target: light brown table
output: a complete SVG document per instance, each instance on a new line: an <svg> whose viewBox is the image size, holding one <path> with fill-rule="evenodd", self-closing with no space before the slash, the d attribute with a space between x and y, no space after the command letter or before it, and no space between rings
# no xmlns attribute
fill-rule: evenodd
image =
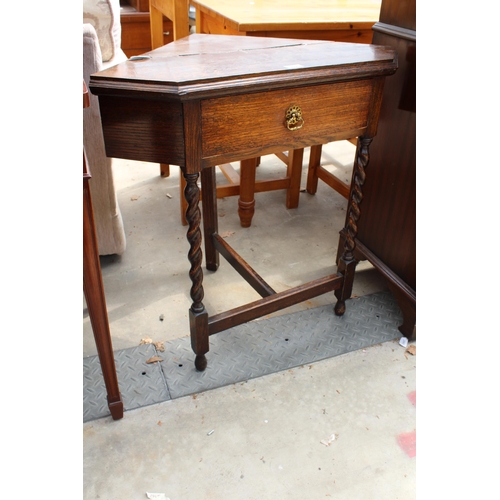
<svg viewBox="0 0 500 500"><path fill-rule="evenodd" d="M189 4L188 0L150 0L150 20L152 44L152 49L160 47L164 45L163 26L163 16L172 21L173 25L173 39L177 40L189 35L189 19L188 14L189 8Z"/></svg>
<svg viewBox="0 0 500 500"><path fill-rule="evenodd" d="M196 9L196 29L197 33L235 35L326 40L347 42L372 43L372 27L379 19L381 0L317 0L313 2L302 0L190 0L191 5Z"/></svg>

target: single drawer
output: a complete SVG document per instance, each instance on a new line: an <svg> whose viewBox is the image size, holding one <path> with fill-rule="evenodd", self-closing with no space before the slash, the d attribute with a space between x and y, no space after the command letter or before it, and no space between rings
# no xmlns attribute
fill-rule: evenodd
<svg viewBox="0 0 500 500"><path fill-rule="evenodd" d="M354 137L361 135L366 127L372 88L372 80L353 81L330 84L211 99L202 101L203 159L216 157L223 161L229 161L294 149ZM303 125L294 131L287 128L286 113L291 106L300 106L303 120L296 125Z"/></svg>

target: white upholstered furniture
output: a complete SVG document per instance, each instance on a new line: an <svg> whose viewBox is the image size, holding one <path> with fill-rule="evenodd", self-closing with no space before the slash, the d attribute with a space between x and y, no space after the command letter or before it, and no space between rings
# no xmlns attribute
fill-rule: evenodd
<svg viewBox="0 0 500 500"><path fill-rule="evenodd" d="M90 107L83 110L83 142L92 179L90 186L94 211L94 217L100 255L121 254L126 250L126 238L121 214L117 199L112 170L112 159L106 157L100 117L99 105L97 97L90 94ZM83 0L83 79L88 84L90 75L127 59L120 47L121 35L119 0Z"/></svg>

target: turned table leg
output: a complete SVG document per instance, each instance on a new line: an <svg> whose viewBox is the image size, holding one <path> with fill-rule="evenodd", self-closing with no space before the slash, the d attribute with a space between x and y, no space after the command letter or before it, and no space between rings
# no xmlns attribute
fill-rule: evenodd
<svg viewBox="0 0 500 500"><path fill-rule="evenodd" d="M372 142L372 138L361 138L360 136L358 143L354 165L347 215L346 219L344 247L343 253L338 262L338 273L342 274L344 278L341 288L337 289L335 293L337 300L335 307L335 313L340 316L344 314L345 310L345 301L351 297L355 271L356 266L358 262L355 258L354 253L356 245L355 240L357 233L357 222L361 214L360 207L363 198L362 189L366 176L365 171L369 161L369 146Z"/></svg>
<svg viewBox="0 0 500 500"><path fill-rule="evenodd" d="M191 340L192 348L196 356L195 362L195 366L198 371L204 371L207 365L207 360L205 355L209 350L208 319L208 314L202 302L204 295L203 287L202 254L201 243L202 239L200 227L201 215L199 207L200 191L197 182L199 174L188 174L182 169L183 174L186 181L186 187L184 191L184 195L187 203L186 217L188 224L187 238L190 246L188 257L191 266L189 274L192 284L190 291L192 302L189 312Z"/></svg>
<svg viewBox="0 0 500 500"><path fill-rule="evenodd" d="M238 211L241 226L246 228L251 226L251 224L255 209L255 179L257 162L257 158L253 158L249 159L243 160L240 163L240 194L238 202Z"/></svg>

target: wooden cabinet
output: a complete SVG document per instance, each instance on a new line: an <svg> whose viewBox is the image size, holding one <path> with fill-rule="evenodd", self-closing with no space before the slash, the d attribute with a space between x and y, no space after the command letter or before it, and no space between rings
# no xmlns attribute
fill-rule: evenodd
<svg viewBox="0 0 500 500"><path fill-rule="evenodd" d="M400 330L408 338L413 338L416 319L416 104L416 0L383 0L381 8L380 21L374 25L373 44L390 46L397 50L399 67L396 73L386 79L377 133L370 148L370 157L366 172L366 181L363 187L363 200L360 206L361 214L358 225L356 260L368 260L387 278L389 287L395 295L404 317Z"/></svg>
<svg viewBox="0 0 500 500"><path fill-rule="evenodd" d="M121 48L128 57L139 55L152 49L151 40L149 5L149 0L121 0L120 5L120 14L122 34L121 37ZM173 39L173 23L164 17L164 44L170 43Z"/></svg>

